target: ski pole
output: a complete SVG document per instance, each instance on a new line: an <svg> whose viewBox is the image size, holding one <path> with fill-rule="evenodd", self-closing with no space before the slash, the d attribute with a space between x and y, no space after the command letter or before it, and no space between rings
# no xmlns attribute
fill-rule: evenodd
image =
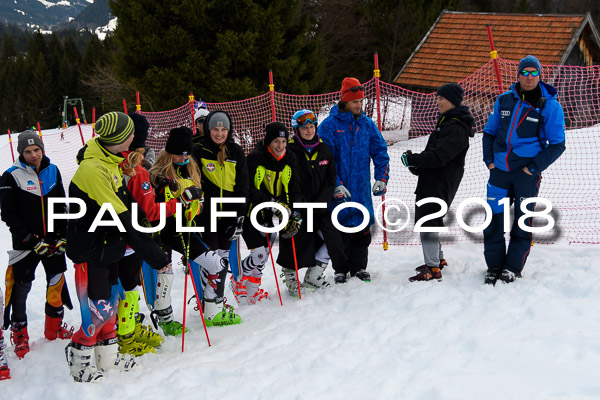
<svg viewBox="0 0 600 400"><path fill-rule="evenodd" d="M270 241L270 234L266 232L266 236L269 250L269 254L272 261L273 270L274 272L275 280L277 287L278 294L280 302L280 305L283 306L282 301L280 290L278 282L278 279L275 267L274 259L273 258L271 246Z"/></svg>
<svg viewBox="0 0 600 400"><path fill-rule="evenodd" d="M298 290L299 297L301 300L300 282L298 272L298 267L296 251L295 242L294 237L291 238L293 252L295 269L295 272L297 280Z"/></svg>

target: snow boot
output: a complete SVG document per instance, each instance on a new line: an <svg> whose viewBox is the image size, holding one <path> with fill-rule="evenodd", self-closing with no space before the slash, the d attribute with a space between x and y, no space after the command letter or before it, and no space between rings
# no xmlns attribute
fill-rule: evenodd
<svg viewBox="0 0 600 400"><path fill-rule="evenodd" d="M284 283L286 286L290 295L294 297L299 297L298 282L296 278L296 270L290 269L282 268L282 274Z"/></svg>
<svg viewBox="0 0 600 400"><path fill-rule="evenodd" d="M484 280L484 284L495 285L497 281L500 274L500 271L495 269L488 269L485 276Z"/></svg>
<svg viewBox="0 0 600 400"><path fill-rule="evenodd" d="M235 314L232 306L225 304L222 300L220 302L205 300L204 303L204 319L207 327L216 326L222 326L238 324L242 324L242 318L237 314Z"/></svg>
<svg viewBox="0 0 600 400"><path fill-rule="evenodd" d="M239 282L234 279L232 274L230 278L230 286L235 299L238 304L246 304L248 303L247 299L248 297L247 293L247 289L244 283L244 278L242 278L242 282Z"/></svg>
<svg viewBox="0 0 600 400"><path fill-rule="evenodd" d="M165 341L159 333L154 331L151 326L143 325L143 321L146 316L142 313L137 313L135 319L135 339L137 342L141 342L155 348L161 345Z"/></svg>
<svg viewBox="0 0 600 400"><path fill-rule="evenodd" d="M439 263L439 269L442 270L448 265L446 260L445 259L441 259ZM417 272L421 272L425 270L427 266L426 264L420 266L415 268L416 273Z"/></svg>
<svg viewBox="0 0 600 400"><path fill-rule="evenodd" d="M45 321L44 335L47 340L52 341L58 339L71 339L74 333L74 326L69 327L66 323L63 323L63 319L60 317L51 317L46 314Z"/></svg>
<svg viewBox="0 0 600 400"><path fill-rule="evenodd" d="M10 379L10 369L9 369L6 355L5 350L4 340L1 328L0 331L0 380L3 380Z"/></svg>
<svg viewBox="0 0 600 400"><path fill-rule="evenodd" d="M29 342L28 343L29 338L27 328L27 322L13 322L11 326L11 341L15 346L15 352L18 358L22 358L30 351Z"/></svg>
<svg viewBox="0 0 600 400"><path fill-rule="evenodd" d="M248 277L244 276L243 281L246 288L247 294L247 304L252 305L257 303L265 299L269 299L269 294L260 287L261 281L261 277Z"/></svg>
<svg viewBox="0 0 600 400"><path fill-rule="evenodd" d="M409 282L422 281L427 281L434 280L442 281L441 269L437 267L430 267L425 264L425 268L415 275L409 278Z"/></svg>
<svg viewBox="0 0 600 400"><path fill-rule="evenodd" d="M128 371L141 366L135 361L135 358L130 354L119 354L119 350L116 336L115 338L107 339L96 344L94 348L97 368L104 372L109 370Z"/></svg>
<svg viewBox="0 0 600 400"><path fill-rule="evenodd" d="M498 279L504 283L510 283L514 282L517 278L521 278L521 274L520 273L516 273L507 269L503 269L501 273L499 274Z"/></svg>
<svg viewBox="0 0 600 400"><path fill-rule="evenodd" d="M309 267L304 277L303 284L302 286L311 289L320 289L329 287L330 285L323 273L328 265L320 262L316 262L315 266Z"/></svg>
<svg viewBox="0 0 600 400"><path fill-rule="evenodd" d="M343 284L347 282L347 273L340 273L336 272L334 275L334 280L336 284Z"/></svg>
<svg viewBox="0 0 600 400"><path fill-rule="evenodd" d="M370 274L365 270L363 269L359 270L358 270L354 276L364 282L371 282L371 278Z"/></svg>
<svg viewBox="0 0 600 400"><path fill-rule="evenodd" d="M71 375L76 382L98 382L102 381L104 377L101 371L98 370L96 366L92 365L92 361L94 354L94 346L86 346L81 344L70 342L65 348L65 354L70 370Z"/></svg>

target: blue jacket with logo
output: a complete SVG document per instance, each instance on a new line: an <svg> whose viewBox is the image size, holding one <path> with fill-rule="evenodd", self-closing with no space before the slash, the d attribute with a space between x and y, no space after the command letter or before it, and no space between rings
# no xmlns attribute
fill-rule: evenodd
<svg viewBox="0 0 600 400"><path fill-rule="evenodd" d="M351 195L350 201L362 204L369 210L370 218L370 225L374 223L374 215L371 191L370 160L373 159L375 180L381 180L387 184L389 177L389 156L387 152L387 145L375 123L362 112L360 118L355 118L351 112L341 112L336 104L331 110L329 115L318 127L319 136L329 147L334 156L336 168L336 186L343 185L347 188ZM339 221L342 225L351 227L360 225L363 219L362 211L354 208L345 208L338 216Z"/></svg>
<svg viewBox="0 0 600 400"><path fill-rule="evenodd" d="M556 97L558 91L552 86L541 81L539 83L542 97L546 99L545 106L540 110L520 98L517 90L516 83L511 86L510 90L500 95L496 101L492 112L484 129L483 140L483 159L487 166L493 161L495 167L508 172L517 171L527 166L530 172L539 174L555 161L565 151L565 124L563 110Z"/></svg>

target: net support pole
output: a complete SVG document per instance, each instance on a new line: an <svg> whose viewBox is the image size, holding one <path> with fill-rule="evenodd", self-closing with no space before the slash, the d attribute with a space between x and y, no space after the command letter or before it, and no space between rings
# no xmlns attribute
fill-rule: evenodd
<svg viewBox="0 0 600 400"><path fill-rule="evenodd" d="M273 75L272 70L269 70L269 85L270 97L272 116L272 122L276 122L276 112L275 105L274 92L274 88Z"/></svg>
<svg viewBox="0 0 600 400"><path fill-rule="evenodd" d="M381 133L382 131L381 113L380 106L380 72L378 58L378 54L376 51L374 54L374 73L376 92L377 121L378 128ZM384 251L389 249L388 248L387 233L386 229L385 212L385 194L382 197L382 215L383 237L383 244L382 244Z"/></svg>
<svg viewBox="0 0 600 400"><path fill-rule="evenodd" d="M194 105L194 97L193 92L190 92L188 97L189 99L190 109L191 113L192 127L193 134L196 135L196 127L194 117L195 112Z"/></svg>
<svg viewBox="0 0 600 400"><path fill-rule="evenodd" d="M93 107L92 110L92 138L95 137L95 130L96 112L95 107Z"/></svg>
<svg viewBox="0 0 600 400"><path fill-rule="evenodd" d="M139 91L136 91L136 112L139 113L141 112L141 105L140 100Z"/></svg>
<svg viewBox="0 0 600 400"><path fill-rule="evenodd" d="M12 159L13 163L15 162L14 151L12 143L11 131L12 130L8 129L9 147L10 145Z"/></svg>
<svg viewBox="0 0 600 400"><path fill-rule="evenodd" d="M41 128L39 121L37 123L38 134L40 138L40 139L43 143L43 140Z"/></svg>
<svg viewBox="0 0 600 400"><path fill-rule="evenodd" d="M493 38L492 36L491 25L487 24L486 26L491 49L490 54L491 59L493 60L495 72L498 84L499 94L504 93L501 75L499 69L498 61L497 59L498 55L495 49Z"/></svg>
<svg viewBox="0 0 600 400"><path fill-rule="evenodd" d="M73 107L73 110L76 118L76 122L79 129L80 136L82 141L82 145L85 145L85 141L83 136L82 129L80 123L80 121L76 107Z"/></svg>

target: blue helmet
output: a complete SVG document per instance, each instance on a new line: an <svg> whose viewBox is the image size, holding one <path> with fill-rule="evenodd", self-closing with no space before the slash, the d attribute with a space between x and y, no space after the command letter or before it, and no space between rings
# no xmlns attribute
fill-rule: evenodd
<svg viewBox="0 0 600 400"><path fill-rule="evenodd" d="M307 109L301 109L294 113L291 122L292 127L298 129L296 128L304 127L307 123L311 123L317 125L318 121L317 117L311 110Z"/></svg>

